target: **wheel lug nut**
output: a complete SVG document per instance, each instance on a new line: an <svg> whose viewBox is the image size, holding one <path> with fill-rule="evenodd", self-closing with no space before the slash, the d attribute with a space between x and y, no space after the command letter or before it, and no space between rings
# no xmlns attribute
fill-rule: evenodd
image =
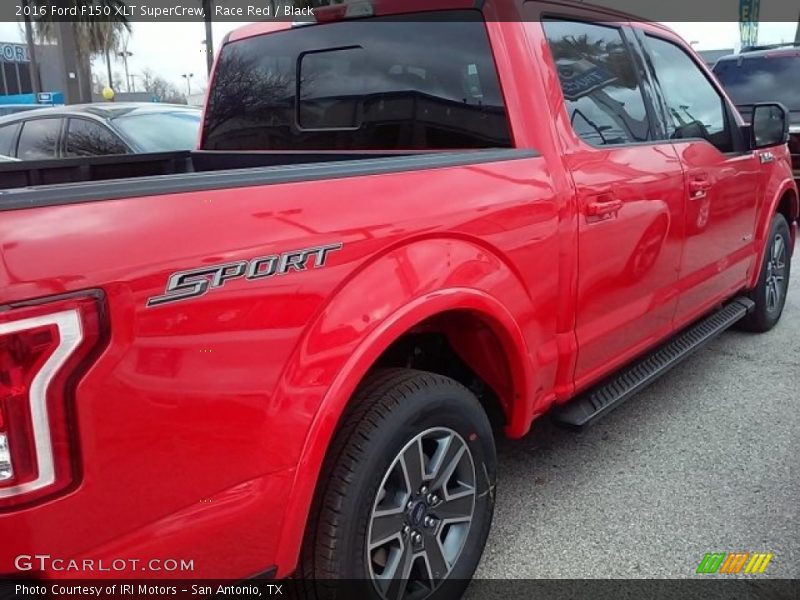
<svg viewBox="0 0 800 600"><path fill-rule="evenodd" d="M420 494L423 495L425 495L426 494L428 490L426 486L422 486L420 490Z"/></svg>
<svg viewBox="0 0 800 600"><path fill-rule="evenodd" d="M422 536L420 533L416 532L412 535L412 539L413 543L418 545L421 544L422 540Z"/></svg>
<svg viewBox="0 0 800 600"><path fill-rule="evenodd" d="M408 536L410 532L410 527L407 525L405 525L402 530L402 535L404 536Z"/></svg>
<svg viewBox="0 0 800 600"><path fill-rule="evenodd" d="M425 518L424 525L429 528L434 526L435 522L433 518L429 516Z"/></svg>
<svg viewBox="0 0 800 600"><path fill-rule="evenodd" d="M414 505L413 501L409 501L407 505L407 509L410 510L413 506Z"/></svg>
<svg viewBox="0 0 800 600"><path fill-rule="evenodd" d="M439 499L437 495L433 493L432 493L427 496L426 500L429 505L434 505L438 503Z"/></svg>

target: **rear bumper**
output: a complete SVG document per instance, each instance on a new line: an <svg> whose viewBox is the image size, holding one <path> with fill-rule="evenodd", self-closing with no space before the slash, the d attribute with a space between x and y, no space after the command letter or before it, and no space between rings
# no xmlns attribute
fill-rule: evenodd
<svg viewBox="0 0 800 600"><path fill-rule="evenodd" d="M0 516L3 542L0 546L0 575L38 579L224 579L237 580L274 575L280 527L286 502L286 491L291 487L294 470L288 470L239 484L171 514L157 517L147 525L110 539L93 525L94 513L113 512L115 507L96 502L88 512L79 488L69 495L52 502ZM53 514L72 514L71 518L61 519L57 525L53 524ZM119 513L116 518L124 522L127 516ZM149 507L155 517L158 507Z"/></svg>

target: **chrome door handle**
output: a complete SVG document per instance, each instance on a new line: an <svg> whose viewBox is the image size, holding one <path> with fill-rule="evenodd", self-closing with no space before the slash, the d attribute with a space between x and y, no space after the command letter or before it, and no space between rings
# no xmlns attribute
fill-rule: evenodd
<svg viewBox="0 0 800 600"><path fill-rule="evenodd" d="M694 200L702 199L706 197L708 191L712 185L710 181L705 179L690 180L689 186L690 198Z"/></svg>

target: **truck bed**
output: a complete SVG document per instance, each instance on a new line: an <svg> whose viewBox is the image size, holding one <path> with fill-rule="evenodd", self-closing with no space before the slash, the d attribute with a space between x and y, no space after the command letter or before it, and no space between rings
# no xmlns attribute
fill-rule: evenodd
<svg viewBox="0 0 800 600"><path fill-rule="evenodd" d="M0 165L0 211L46 206L163 194L252 186L378 174L474 164L530 157L537 153L529 150L507 149L418 152L218 152L183 152L18 162Z"/></svg>

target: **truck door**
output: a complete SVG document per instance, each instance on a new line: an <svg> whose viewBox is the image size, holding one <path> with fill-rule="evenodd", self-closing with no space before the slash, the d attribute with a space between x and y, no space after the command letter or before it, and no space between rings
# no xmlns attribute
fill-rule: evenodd
<svg viewBox="0 0 800 600"><path fill-rule="evenodd" d="M578 295L575 327L578 349L574 380L579 389L671 333L678 293L676 287L684 237L683 173L675 148L661 137L641 54L629 24L600 23L581 21L581 11L570 9L569 16L563 16L564 6L558 6L558 16L549 17L545 8L540 19L553 62L549 72L557 73L560 86L551 80L552 92L564 97L555 120L563 149L563 162L572 175L578 199Z"/></svg>
<svg viewBox="0 0 800 600"><path fill-rule="evenodd" d="M720 91L678 39L665 35L648 33L640 35L653 74L664 117L666 133L681 160L685 175L684 187L685 201L686 240L680 273L681 292L675 319L677 324L684 324L741 289L745 282L755 254L753 249L756 208L761 196L759 159L748 147L730 106Z"/></svg>

